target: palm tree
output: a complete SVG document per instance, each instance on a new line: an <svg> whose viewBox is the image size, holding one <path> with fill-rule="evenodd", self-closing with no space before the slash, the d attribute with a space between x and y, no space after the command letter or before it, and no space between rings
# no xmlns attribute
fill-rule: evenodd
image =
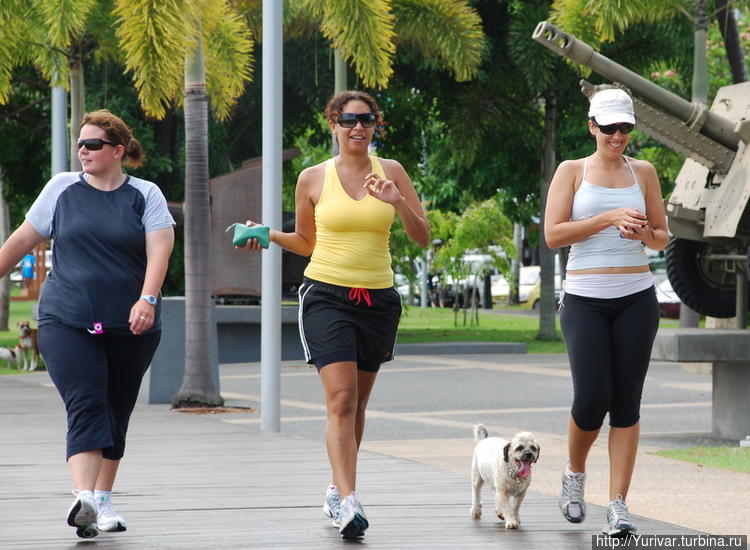
<svg viewBox="0 0 750 550"><path fill-rule="evenodd" d="M209 239L210 227L210 202L208 186L208 98L211 98L215 114L220 119L226 117L250 76L252 44L249 31L241 17L225 1L197 0L190 2L171 1L170 9L160 13L159 9L170 3L163 0L141 0L152 8L153 14L132 2L120 2L116 11L122 22L118 32L128 57L127 67L134 72L134 79L145 110L158 117L164 116L169 100L175 98L184 81L184 104L186 145L185 230L186 334L185 369L181 387L171 400L174 407L217 406L223 403L211 369L211 281ZM153 29L145 41L140 38L145 29ZM142 63L151 70L138 69ZM166 30L175 33L167 39Z"/></svg>
<svg viewBox="0 0 750 550"><path fill-rule="evenodd" d="M211 349L211 289L210 270L207 264L210 257L209 240L204 238L210 232L210 202L208 186L208 120L205 72L201 45L199 41L192 59L187 59L185 74L185 99L184 108L186 147L185 207L186 348L185 369L182 387L172 399L173 407L200 406L221 406L223 402L210 369L204 367L212 364Z"/></svg>

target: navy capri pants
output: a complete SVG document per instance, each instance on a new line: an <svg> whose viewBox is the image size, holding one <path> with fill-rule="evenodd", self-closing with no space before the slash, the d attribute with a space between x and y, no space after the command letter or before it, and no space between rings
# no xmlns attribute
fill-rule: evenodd
<svg viewBox="0 0 750 550"><path fill-rule="evenodd" d="M101 449L104 459L119 460L124 455L125 439L130 417L136 402L142 380L158 345L161 335L160 331L140 335L111 333L91 334L86 329L69 327L58 323L41 325L38 330L38 343L50 376L65 404L68 424L66 459L78 453Z"/></svg>
<svg viewBox="0 0 750 550"><path fill-rule="evenodd" d="M655 289L651 288L626 296L610 299L591 298L565 293L560 315L562 332L567 346L574 387L574 396L571 414L577 426L583 431L599 430L608 411L610 427L629 427L635 425L640 417L640 406L642 390L649 364L652 347L659 324L659 310Z"/></svg>

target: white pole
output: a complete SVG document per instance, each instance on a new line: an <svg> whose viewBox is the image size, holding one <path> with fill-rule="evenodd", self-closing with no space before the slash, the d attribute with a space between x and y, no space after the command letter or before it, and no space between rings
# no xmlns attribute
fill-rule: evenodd
<svg viewBox="0 0 750 550"><path fill-rule="evenodd" d="M52 132L51 139L52 144L51 151L51 167L52 175L68 170L67 120L67 94L62 86L56 86L52 88L52 102L51 125Z"/></svg>
<svg viewBox="0 0 750 550"><path fill-rule="evenodd" d="M262 223L280 231L282 227L281 201L282 169L282 11L283 3L276 0L263 0L262 87ZM276 246L271 246L262 252L262 276L261 349L261 430L280 432L280 373L281 351L281 249Z"/></svg>

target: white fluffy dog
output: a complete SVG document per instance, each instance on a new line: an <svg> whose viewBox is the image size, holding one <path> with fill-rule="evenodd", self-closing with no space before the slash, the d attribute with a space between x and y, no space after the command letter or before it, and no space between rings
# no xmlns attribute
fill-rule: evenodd
<svg viewBox="0 0 750 550"><path fill-rule="evenodd" d="M472 498L471 519L481 518L481 506L480 492L484 483L488 483L495 493L495 511L499 518L505 520L505 529L516 529L520 526L519 509L531 482L532 464L538 462L540 447L531 432L519 432L509 441L496 437L488 437L488 431L482 423L474 426L474 432L476 444L473 456L471 474L473 493Z"/></svg>
<svg viewBox="0 0 750 550"><path fill-rule="evenodd" d="M19 359L18 350L4 347L0 347L0 360L5 360L7 363L7 368L11 368L11 366L19 366Z"/></svg>

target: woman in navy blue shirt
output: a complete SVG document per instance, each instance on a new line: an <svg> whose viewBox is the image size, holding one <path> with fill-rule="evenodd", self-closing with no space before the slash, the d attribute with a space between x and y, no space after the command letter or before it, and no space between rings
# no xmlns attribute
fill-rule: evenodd
<svg viewBox="0 0 750 550"><path fill-rule="evenodd" d="M47 239L54 239L53 268L42 289L39 304L38 342L51 378L65 403L68 425L66 456L72 476L75 499L68 512L67 522L83 538L95 537L99 531L125 531L125 521L112 507L110 497L120 460L124 453L126 431L142 380L160 339L160 294L174 242L173 221L161 190L154 184L125 174L122 165L140 166L144 152L125 123L106 109L84 115L78 141L82 172L57 173L47 184L26 215L26 219L0 249L0 274L5 275L32 247Z"/></svg>

